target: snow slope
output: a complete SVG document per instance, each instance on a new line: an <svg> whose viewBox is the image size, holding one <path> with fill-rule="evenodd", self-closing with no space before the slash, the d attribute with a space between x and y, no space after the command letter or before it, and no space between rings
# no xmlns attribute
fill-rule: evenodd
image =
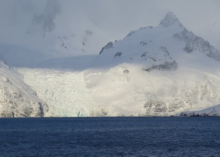
<svg viewBox="0 0 220 157"><path fill-rule="evenodd" d="M48 110L47 106L43 101L39 99L34 91L23 82L23 79L21 75L16 71L11 68L3 62L0 62L0 74L1 72L0 81L0 117L40 117L44 116L44 113Z"/></svg>
<svg viewBox="0 0 220 157"><path fill-rule="evenodd" d="M124 39L113 43L108 43L100 52L100 56L96 62L102 67L107 66L108 68L100 74L95 76L92 72L86 78L88 86L93 92L93 96L97 101L106 111L110 115L118 116L119 115L153 115L160 116L177 114L183 111L200 109L219 104L220 98L219 90L220 80L219 78L220 52L212 46L208 42L188 31L178 20L173 13L169 12L161 22L159 26L154 28L150 27L141 28L128 34Z"/></svg>
<svg viewBox="0 0 220 157"><path fill-rule="evenodd" d="M24 76L24 80L31 88L35 90L40 99L44 101L48 104L49 110L44 116L164 116L175 115L185 111L201 110L219 104L220 100L220 69L220 52L212 46L206 41L187 30L178 20L173 13L169 12L157 27L145 27L131 32L122 40L110 42L100 50L99 56L85 56L68 58L52 59L36 63L33 68L26 68L20 67L16 69Z"/></svg>

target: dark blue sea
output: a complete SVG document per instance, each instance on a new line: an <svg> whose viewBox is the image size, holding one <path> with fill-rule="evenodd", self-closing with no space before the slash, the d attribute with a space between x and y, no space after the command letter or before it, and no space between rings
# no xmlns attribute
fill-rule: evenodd
<svg viewBox="0 0 220 157"><path fill-rule="evenodd" d="M50 157L62 156L79 157L94 157L98 156L105 157L123 156L128 157L179 157L183 156L190 157L220 157L220 118L216 117L170 117L134 118L129 118L40 118L0 119L0 156L7 157L31 156Z"/></svg>

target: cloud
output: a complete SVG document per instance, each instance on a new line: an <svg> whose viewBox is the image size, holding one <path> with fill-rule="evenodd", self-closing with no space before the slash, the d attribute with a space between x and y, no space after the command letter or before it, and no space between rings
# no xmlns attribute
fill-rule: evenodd
<svg viewBox="0 0 220 157"><path fill-rule="evenodd" d="M181 22L187 29L192 31L197 35L202 37L218 47L220 38L216 37L216 34L220 33L220 25L219 20L220 14L218 6L220 2L217 0L162 0L94 0L56 0L56 4L54 0L12 0L8 1L1 1L0 10L0 44L10 44L42 49L50 49L59 52L65 52L73 54L81 52L82 50L88 53L95 53L97 54L103 45L110 41L121 39L125 36L132 30L138 29L140 27L152 25L156 27L168 11L174 12ZM57 37L62 37L65 44L69 45L65 51L60 46L60 41ZM93 35L89 36L85 34L86 30L91 30ZM51 8L55 10L58 5L59 11L51 13ZM49 2L55 6L47 8ZM43 36L46 31L46 37ZM87 43L82 44L85 40Z"/></svg>

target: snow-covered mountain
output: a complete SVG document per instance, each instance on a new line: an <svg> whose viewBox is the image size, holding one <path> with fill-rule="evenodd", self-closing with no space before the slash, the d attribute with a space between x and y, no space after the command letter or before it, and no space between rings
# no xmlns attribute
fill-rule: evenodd
<svg viewBox="0 0 220 157"><path fill-rule="evenodd" d="M21 74L11 68L3 62L0 62L0 71L1 75L0 80L0 117L40 117L44 116L44 113L48 110L47 106L43 101L39 99L34 91L24 83Z"/></svg>
<svg viewBox="0 0 220 157"><path fill-rule="evenodd" d="M100 55L96 62L101 64L99 67L108 67L105 72L91 77L85 77L88 82L88 86L93 91L94 97L107 111L105 112L115 115L155 115L159 116L168 115L176 115L182 111L191 110L197 110L219 104L220 98L219 90L220 78L219 79L220 52L206 41L186 29L179 21L173 13L169 12L156 28L146 27L131 32L122 40L114 42L110 42L100 50Z"/></svg>
<svg viewBox="0 0 220 157"><path fill-rule="evenodd" d="M220 70L220 52L206 41L186 29L180 22L173 13L169 12L160 23L157 27L145 27L129 33L124 39L107 43L96 56L81 56L69 58L64 58L36 61L34 68L16 68L24 77L24 82L30 86L37 93L38 97L48 104L49 111L45 113L45 116L166 116L180 114L181 112L199 110L219 104L220 100Z"/></svg>

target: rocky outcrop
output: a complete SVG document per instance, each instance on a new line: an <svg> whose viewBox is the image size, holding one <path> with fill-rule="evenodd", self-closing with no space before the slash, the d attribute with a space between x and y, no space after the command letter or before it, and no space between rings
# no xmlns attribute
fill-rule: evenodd
<svg viewBox="0 0 220 157"><path fill-rule="evenodd" d="M112 42L108 42L110 43L106 43L108 44L104 46L101 50L99 54L99 55L106 49L112 48L113 47L113 43Z"/></svg>
<svg viewBox="0 0 220 157"><path fill-rule="evenodd" d="M165 62L161 64L157 65L154 65L148 68L142 70L147 71L149 71L147 72L154 70L168 71L172 71L177 70L178 66L176 62L177 61L174 61L170 62Z"/></svg>
<svg viewBox="0 0 220 157"><path fill-rule="evenodd" d="M186 45L185 46L183 49L184 51L188 53L192 53L193 51L197 51L201 52L207 56L212 58L218 61L220 61L220 51L219 51L211 45L210 44L209 42L193 34L193 33L186 30L183 31L179 33L174 34L173 37L180 40L184 41Z"/></svg>

